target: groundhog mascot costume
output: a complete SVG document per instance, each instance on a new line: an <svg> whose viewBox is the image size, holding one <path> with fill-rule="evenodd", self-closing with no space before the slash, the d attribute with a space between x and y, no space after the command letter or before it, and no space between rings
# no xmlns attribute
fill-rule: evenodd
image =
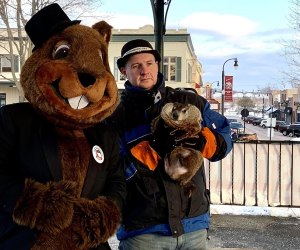
<svg viewBox="0 0 300 250"><path fill-rule="evenodd" d="M38 11L27 23L25 29L34 45L33 52L22 68L20 80L28 103L21 103L3 106L0 110L0 250L40 249L47 250L111 249L106 240L115 233L121 219L120 212L124 201L125 191L125 184L119 156L117 136L102 120L111 115L118 103L117 87L108 65L108 45L111 34L111 27L105 22L96 23L92 28L81 25L79 20L71 21L58 4L52 4Z"/></svg>

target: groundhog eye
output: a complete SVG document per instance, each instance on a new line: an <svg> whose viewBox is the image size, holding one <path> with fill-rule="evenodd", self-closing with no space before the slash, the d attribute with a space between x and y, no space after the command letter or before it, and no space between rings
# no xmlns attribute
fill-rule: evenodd
<svg viewBox="0 0 300 250"><path fill-rule="evenodd" d="M68 55L70 48L69 46L64 44L65 45L61 45L56 48L53 54L53 58L55 59L59 59L64 58Z"/></svg>

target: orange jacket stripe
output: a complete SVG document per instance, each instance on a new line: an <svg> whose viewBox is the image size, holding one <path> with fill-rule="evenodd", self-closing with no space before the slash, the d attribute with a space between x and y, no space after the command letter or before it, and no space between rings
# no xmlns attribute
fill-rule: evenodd
<svg viewBox="0 0 300 250"><path fill-rule="evenodd" d="M215 153L217 148L217 144L215 136L209 128L205 127L201 130L202 134L205 138L206 139L206 143L203 149L202 148L202 153L203 157L207 158L208 159L212 158L214 154Z"/></svg>
<svg viewBox="0 0 300 250"><path fill-rule="evenodd" d="M158 164L158 162L160 158L159 156L154 149L150 146L148 141L143 141L141 142L135 146L130 150L132 155L138 160L148 167L150 170L154 171Z"/></svg>

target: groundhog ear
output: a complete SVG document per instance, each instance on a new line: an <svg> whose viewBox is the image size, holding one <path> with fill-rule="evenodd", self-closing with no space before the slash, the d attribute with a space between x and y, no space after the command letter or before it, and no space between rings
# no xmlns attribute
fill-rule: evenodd
<svg viewBox="0 0 300 250"><path fill-rule="evenodd" d="M107 44L109 44L111 36L112 31L110 30L112 30L112 26L108 24L108 23L104 21L101 21L96 23L91 27L94 29L98 31L103 37Z"/></svg>

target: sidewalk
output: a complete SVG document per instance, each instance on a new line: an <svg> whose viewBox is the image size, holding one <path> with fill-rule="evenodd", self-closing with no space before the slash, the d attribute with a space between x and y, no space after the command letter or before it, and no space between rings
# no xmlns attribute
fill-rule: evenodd
<svg viewBox="0 0 300 250"><path fill-rule="evenodd" d="M232 215L221 215L213 214L211 218L211 228L209 232L210 239L209 242L209 247L213 249L259 249L270 250L268 249L277 250L300 250L300 218L290 217L255 216L249 215L250 216Z"/></svg>
<svg viewBox="0 0 300 250"><path fill-rule="evenodd" d="M217 250L218 249L227 250L231 249L236 250L240 249L245 250L290 250L300 250L300 218L292 217L278 217L254 215L238 215L212 214L211 219L211 227L209 233L209 238L208 245L211 250ZM117 250L118 241L115 237L110 240L111 249Z"/></svg>

